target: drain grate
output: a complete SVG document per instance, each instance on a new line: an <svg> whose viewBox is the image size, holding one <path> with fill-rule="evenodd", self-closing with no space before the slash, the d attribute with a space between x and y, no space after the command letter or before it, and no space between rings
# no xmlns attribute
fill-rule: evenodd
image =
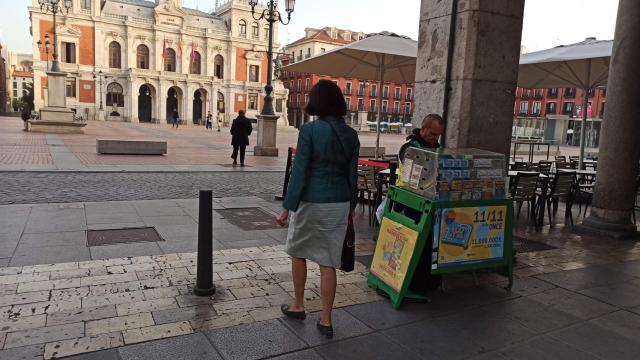
<svg viewBox="0 0 640 360"><path fill-rule="evenodd" d="M237 208L235 209L226 209L214 210L221 215L232 224L245 231L258 230L282 229L275 221L276 215L267 212L259 208Z"/></svg>
<svg viewBox="0 0 640 360"><path fill-rule="evenodd" d="M541 251L557 249L558 248L541 242L535 241L518 236L513 236L513 247L516 253L538 252Z"/></svg>
<svg viewBox="0 0 640 360"><path fill-rule="evenodd" d="M106 230L87 230L87 240L88 246L97 246L126 243L147 242L156 242L165 241L160 236L154 227L145 227L141 228L112 229Z"/></svg>

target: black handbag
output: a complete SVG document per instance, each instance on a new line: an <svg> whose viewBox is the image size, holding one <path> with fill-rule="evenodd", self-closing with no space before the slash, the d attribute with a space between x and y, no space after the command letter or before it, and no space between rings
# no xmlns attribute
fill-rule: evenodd
<svg viewBox="0 0 640 360"><path fill-rule="evenodd" d="M348 220L348 224L346 232L342 250L340 270L347 272L350 272L354 270L355 262L355 231L353 223L353 219L351 215L349 215Z"/></svg>

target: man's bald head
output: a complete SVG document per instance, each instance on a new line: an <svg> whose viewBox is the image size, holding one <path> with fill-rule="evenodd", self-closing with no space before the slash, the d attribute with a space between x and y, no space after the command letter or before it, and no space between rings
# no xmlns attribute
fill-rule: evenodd
<svg viewBox="0 0 640 360"><path fill-rule="evenodd" d="M426 141L429 146L435 146L438 142L439 137L441 136L444 131L445 123L443 119L440 115L436 114L429 114L423 119L420 131L420 136Z"/></svg>

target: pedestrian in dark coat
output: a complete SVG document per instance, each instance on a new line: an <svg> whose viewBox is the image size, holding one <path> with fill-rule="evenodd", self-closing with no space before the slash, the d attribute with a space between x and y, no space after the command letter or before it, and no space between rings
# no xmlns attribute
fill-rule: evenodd
<svg viewBox="0 0 640 360"><path fill-rule="evenodd" d="M173 112L172 117L173 115L173 120L172 129L173 127L178 128L179 126L179 114L176 108L175 110L174 108Z"/></svg>
<svg viewBox="0 0 640 360"><path fill-rule="evenodd" d="M245 153L246 148L249 144L249 137L253 130L251 122L248 118L245 117L245 111L239 110L237 119L234 119L232 124L231 129L233 152L231 156L233 160L233 165L237 165L237 161L238 151L240 154L240 165L244 167Z"/></svg>

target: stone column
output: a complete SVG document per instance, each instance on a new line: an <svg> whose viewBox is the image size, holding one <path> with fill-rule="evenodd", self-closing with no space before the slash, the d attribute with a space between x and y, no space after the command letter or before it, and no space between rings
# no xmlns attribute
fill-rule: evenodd
<svg viewBox="0 0 640 360"><path fill-rule="evenodd" d="M619 5L607 92L607 105L605 117L602 126L598 158L598 172L593 197L591 215L583 223L579 230L617 238L625 238L637 235L636 227L631 221L636 192L635 185L640 155L640 144L637 139L640 132L640 123L637 118L640 113L640 104L637 100L637 95L640 91L640 73L637 69L637 65L640 61L640 49L637 45L640 40L640 3L636 0L620 0Z"/></svg>
<svg viewBox="0 0 640 360"><path fill-rule="evenodd" d="M514 100L517 77L524 7L524 0L422 0L415 88L415 105L413 124L418 126L427 113L444 114L447 122L445 145L450 148L473 147L508 154L510 147ZM449 83L447 84L447 66L451 66ZM445 102L447 89L449 89L449 100ZM455 31L451 33L452 21ZM450 45L454 53L449 54Z"/></svg>

